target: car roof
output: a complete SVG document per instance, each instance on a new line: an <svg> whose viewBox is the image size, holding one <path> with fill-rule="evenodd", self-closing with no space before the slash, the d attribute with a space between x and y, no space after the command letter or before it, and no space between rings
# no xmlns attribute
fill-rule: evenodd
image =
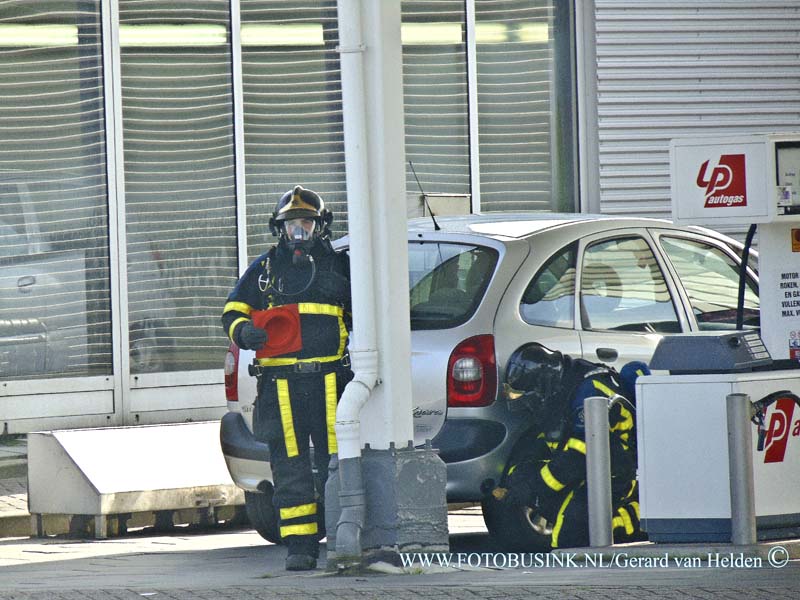
<svg viewBox="0 0 800 600"><path fill-rule="evenodd" d="M671 226L670 221L641 218L627 218L614 215L537 212L522 212L508 213L499 212L495 213L478 213L454 216L441 216L435 218L441 232L452 233L478 234L499 239L523 238L543 230L572 223L605 220L646 222L651 225L660 225ZM435 232L434 222L430 217L422 217L408 220L409 233Z"/></svg>

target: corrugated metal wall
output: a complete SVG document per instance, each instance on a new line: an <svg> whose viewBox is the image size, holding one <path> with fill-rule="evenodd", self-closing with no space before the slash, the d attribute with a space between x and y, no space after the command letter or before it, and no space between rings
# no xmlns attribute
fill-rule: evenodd
<svg viewBox="0 0 800 600"><path fill-rule="evenodd" d="M660 1L596 0L596 15L598 78L599 159L602 212L664 217L670 216L669 139L678 136L800 131L800 1Z"/></svg>

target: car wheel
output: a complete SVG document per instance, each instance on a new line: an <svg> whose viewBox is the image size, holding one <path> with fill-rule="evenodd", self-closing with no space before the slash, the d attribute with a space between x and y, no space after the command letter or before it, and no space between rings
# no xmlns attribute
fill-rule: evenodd
<svg viewBox="0 0 800 600"><path fill-rule="evenodd" d="M259 488L262 492L253 492L245 491L245 506L247 515L251 525L259 534L263 538L268 541L279 545L282 541L280 535L277 515L272 502L273 496L273 488L271 484L267 482L263 482Z"/></svg>

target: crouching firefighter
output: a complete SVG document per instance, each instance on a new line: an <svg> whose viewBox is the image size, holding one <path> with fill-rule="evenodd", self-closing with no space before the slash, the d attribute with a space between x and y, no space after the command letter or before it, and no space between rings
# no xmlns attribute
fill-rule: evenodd
<svg viewBox="0 0 800 600"><path fill-rule="evenodd" d="M230 293L222 315L222 323L230 339L242 349L256 350L256 358L249 372L259 378L253 420L255 438L269 445L274 485L273 501L279 520L279 532L288 550L286 570L306 570L315 568L319 552L319 541L324 535L324 491L330 456L337 448L334 426L337 404L345 385L352 377L347 350L351 305L348 256L331 248L329 227L333 216L317 193L297 186L280 197L270 222L271 233L280 241L251 264ZM312 441L316 478L312 469L309 437Z"/></svg>
<svg viewBox="0 0 800 600"><path fill-rule="evenodd" d="M520 440L523 450L515 464L509 466L501 486L491 491L494 498L512 506L531 508L535 513L532 519L542 534L550 536L550 544L554 549L589 545L588 500L586 485L586 450L583 405L586 398L595 396L618 397L609 410L612 486L612 526L615 543L643 539L639 527L639 510L636 480L635 405L635 378L650 371L642 362L628 363L619 374L612 368L552 351L537 343L523 345L513 353L508 362L504 391L509 402L522 402L532 414L532 427Z"/></svg>

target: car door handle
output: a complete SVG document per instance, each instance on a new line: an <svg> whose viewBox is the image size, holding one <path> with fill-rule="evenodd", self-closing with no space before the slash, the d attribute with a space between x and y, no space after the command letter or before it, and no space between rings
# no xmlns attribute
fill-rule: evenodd
<svg viewBox="0 0 800 600"><path fill-rule="evenodd" d="M20 292L24 293L28 293L32 290L30 289L36 282L36 276L24 276L19 278L17 282L18 287Z"/></svg>
<svg viewBox="0 0 800 600"><path fill-rule="evenodd" d="M612 348L596 348L596 354L599 359L603 361L615 361L619 355L617 350Z"/></svg>

